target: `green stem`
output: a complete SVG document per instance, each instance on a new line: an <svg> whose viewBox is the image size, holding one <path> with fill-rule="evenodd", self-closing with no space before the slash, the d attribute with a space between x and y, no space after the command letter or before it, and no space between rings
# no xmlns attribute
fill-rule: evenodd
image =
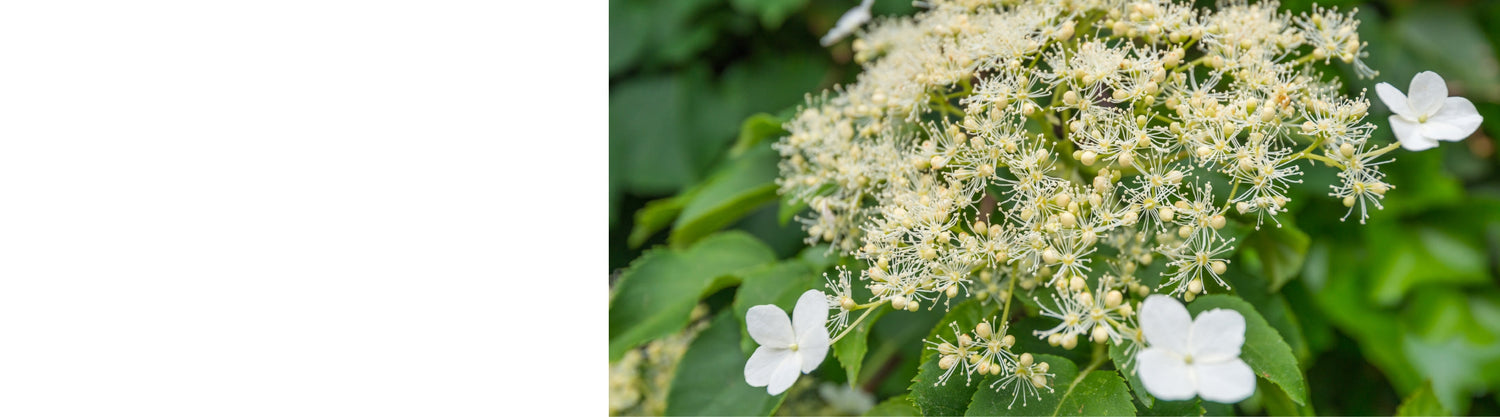
<svg viewBox="0 0 1500 417"><path fill-rule="evenodd" d="M829 343L831 345L836 342L849 333L876 309L872 308L868 308L864 313L848 326L838 335L830 340ZM874 304L884 303L883 301Z"/></svg>

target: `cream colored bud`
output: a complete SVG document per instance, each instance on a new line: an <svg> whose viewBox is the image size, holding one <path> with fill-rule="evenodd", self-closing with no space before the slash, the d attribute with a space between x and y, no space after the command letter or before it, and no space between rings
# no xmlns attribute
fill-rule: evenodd
<svg viewBox="0 0 1500 417"><path fill-rule="evenodd" d="M1082 291L1086 287L1086 283L1083 278L1077 276L1073 276L1069 281L1069 287L1073 292ZM1088 296L1087 292L1082 294L1085 296Z"/></svg>
<svg viewBox="0 0 1500 417"><path fill-rule="evenodd" d="M891 298L890 300L892 307L898 310L905 309L907 305L907 301L905 297L900 295L898 295Z"/></svg>
<svg viewBox="0 0 1500 417"><path fill-rule="evenodd" d="M1071 228L1077 225L1075 216L1068 212L1062 212L1058 217L1059 224L1065 227Z"/></svg>
<svg viewBox="0 0 1500 417"><path fill-rule="evenodd" d="M984 338L989 338L992 334L992 328L988 322L980 322L976 327L975 332L979 337Z"/></svg>
<svg viewBox="0 0 1500 417"><path fill-rule="evenodd" d="M1013 335L1005 335L1000 342L1000 347L1003 349L1008 349L1014 345L1016 340Z"/></svg>
<svg viewBox="0 0 1500 417"><path fill-rule="evenodd" d="M1246 213L1251 209L1251 205L1246 202L1237 202L1236 207L1237 211L1241 213Z"/></svg>
<svg viewBox="0 0 1500 417"><path fill-rule="evenodd" d="M1083 151L1080 156L1079 160L1085 165L1092 166L1096 161L1097 157L1097 153L1090 151Z"/></svg>
<svg viewBox="0 0 1500 417"><path fill-rule="evenodd" d="M1092 332L1091 339L1094 343L1103 343L1108 339L1109 335L1105 324L1099 323L1101 324L1096 324Z"/></svg>
<svg viewBox="0 0 1500 417"><path fill-rule="evenodd" d="M1340 154L1344 156L1345 158L1349 158L1353 156L1354 152L1354 147L1348 143L1344 143L1339 146L1339 150Z"/></svg>
<svg viewBox="0 0 1500 417"><path fill-rule="evenodd" d="M1213 261L1211 264L1211 270L1216 274L1224 274L1227 270L1227 264L1223 261Z"/></svg>
<svg viewBox="0 0 1500 417"><path fill-rule="evenodd" d="M1161 208L1158 212L1159 217L1161 221L1166 222L1171 222L1175 216L1175 211L1169 207Z"/></svg>
<svg viewBox="0 0 1500 417"><path fill-rule="evenodd" d="M1020 367L1030 367L1034 362L1034 358L1032 354L1028 353L1022 353L1019 357L1017 361Z"/></svg>
<svg viewBox="0 0 1500 417"><path fill-rule="evenodd" d="M1129 317L1133 315L1133 310L1132 306L1128 303L1121 304L1119 309L1120 313L1123 317Z"/></svg>
<svg viewBox="0 0 1500 417"><path fill-rule="evenodd" d="M1078 335L1071 333L1065 336L1064 336L1060 343L1063 348L1070 350L1076 347L1078 342Z"/></svg>
<svg viewBox="0 0 1500 417"><path fill-rule="evenodd" d="M1065 92L1062 99L1064 103L1070 106L1076 105L1078 101L1078 97L1076 92L1070 90L1070 91Z"/></svg>
<svg viewBox="0 0 1500 417"><path fill-rule="evenodd" d="M1123 152L1118 157L1117 161L1121 167L1130 167L1133 162L1133 158L1132 153L1128 152Z"/></svg>
<svg viewBox="0 0 1500 417"><path fill-rule="evenodd" d="M1114 308L1120 306L1123 300L1123 295L1120 291L1116 290L1112 290L1106 294L1105 300L1105 304L1106 308Z"/></svg>
<svg viewBox="0 0 1500 417"><path fill-rule="evenodd" d="M1210 218L1210 226L1217 230L1218 229L1222 229L1226 224L1226 218L1222 215L1215 215Z"/></svg>
<svg viewBox="0 0 1500 417"><path fill-rule="evenodd" d="M1072 201L1070 194L1066 193L1059 193L1054 196L1053 200L1056 204L1065 206Z"/></svg>
<svg viewBox="0 0 1500 417"><path fill-rule="evenodd" d="M939 368L945 370L952 368L959 358L955 355L946 355L942 356L938 364Z"/></svg>
<svg viewBox="0 0 1500 417"><path fill-rule="evenodd" d="M906 311L916 312L919 308L919 304L917 300L914 299L907 302L906 307Z"/></svg>
<svg viewBox="0 0 1500 417"><path fill-rule="evenodd" d="M1199 279L1194 279L1188 282L1187 291L1190 293L1199 293L1203 291L1203 282Z"/></svg>
<svg viewBox="0 0 1500 417"><path fill-rule="evenodd" d="M1196 297L1196 293L1188 292L1189 293L1185 293L1183 297L1184 301L1188 302L1192 302Z"/></svg>
<svg viewBox="0 0 1500 417"><path fill-rule="evenodd" d="M1179 237L1186 239L1192 234L1192 228L1188 226L1181 226L1178 231Z"/></svg>
<svg viewBox="0 0 1500 417"><path fill-rule="evenodd" d="M1085 305L1094 305L1094 299L1091 293L1080 291L1085 284L1081 278L1075 276L1070 281L1070 287L1074 285L1080 287L1080 290L1074 290L1078 291L1075 296L1079 303Z"/></svg>
<svg viewBox="0 0 1500 417"><path fill-rule="evenodd" d="M1342 199L1342 204L1346 207L1352 207L1356 202L1356 198L1352 195L1346 196Z"/></svg>
<svg viewBox="0 0 1500 417"><path fill-rule="evenodd" d="M844 310L848 311L854 309L857 305L854 300L849 297L845 296L840 298L840 307Z"/></svg>
<svg viewBox="0 0 1500 417"><path fill-rule="evenodd" d="M956 298L959 292L959 288L958 285L954 284L949 284L945 291L945 295L949 298Z"/></svg>
<svg viewBox="0 0 1500 417"><path fill-rule="evenodd" d="M1050 247L1043 251L1042 256L1042 260L1046 263L1050 264L1057 263L1060 256L1058 252L1054 249Z"/></svg>
<svg viewBox="0 0 1500 417"><path fill-rule="evenodd" d="M1050 335L1047 340L1049 345L1054 346L1060 346L1062 339L1062 335L1059 333L1055 333Z"/></svg>

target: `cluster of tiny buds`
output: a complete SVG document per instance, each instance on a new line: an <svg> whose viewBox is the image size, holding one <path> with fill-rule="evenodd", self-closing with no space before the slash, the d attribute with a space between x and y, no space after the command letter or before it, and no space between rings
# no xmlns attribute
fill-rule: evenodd
<svg viewBox="0 0 1500 417"><path fill-rule="evenodd" d="M937 308L967 296L1010 309L1012 298L1029 297L1058 325L1034 334L1054 345L1073 349L1082 340L1140 345L1134 309L1153 290L1189 301L1211 291L1227 291L1236 230L1280 221L1308 164L1322 164L1339 170L1329 195L1365 219L1391 188L1380 169L1390 148L1372 144L1366 96L1348 97L1312 63L1337 59L1370 77L1353 13L1321 8L1299 15L1278 11L1275 1L1224 0L1213 11L1170 0L1040 0L1036 1L932 0L917 16L876 21L854 41L855 60L865 67L856 82L808 98L807 105L783 126L790 133L773 146L781 154L779 192L811 209L799 218L811 243L828 242L831 250L856 257L868 266L828 279L834 330L846 326L849 311L876 306L912 311ZM946 373L1038 376L1009 353L1005 337L981 336L975 333L935 344ZM869 300L855 300L851 287L856 281L870 290ZM1162 279L1148 286L1136 275L1158 270Z"/></svg>
<svg viewBox="0 0 1500 417"><path fill-rule="evenodd" d="M1017 354L1011 351L1016 342L1015 337L1006 333L1004 324L997 330L992 320L978 323L971 332L962 331L956 323L948 323L955 335L951 341L941 336L935 341L925 341L938 355L937 367L943 371L934 385L946 385L955 373L963 373L967 387L976 375L981 378L988 376L997 377L989 387L998 390L1012 388L1025 405L1026 397L1038 397L1040 390L1050 390L1050 364L1036 360L1030 352Z"/></svg>

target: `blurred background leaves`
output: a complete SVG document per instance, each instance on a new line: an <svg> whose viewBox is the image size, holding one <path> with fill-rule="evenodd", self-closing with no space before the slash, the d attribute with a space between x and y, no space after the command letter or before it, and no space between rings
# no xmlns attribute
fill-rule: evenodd
<svg viewBox="0 0 1500 417"><path fill-rule="evenodd" d="M1481 130L1469 139L1422 153L1394 152L1396 162L1386 165L1394 189L1366 225L1338 221L1348 210L1326 194L1331 171L1310 170L1283 229L1255 231L1244 240L1261 288L1237 284L1237 294L1255 306L1292 348L1306 374L1313 410L1322 415L1459 414L1500 415L1500 282L1500 173L1493 139L1500 130L1500 1L1286 0L1281 6L1297 14L1318 5L1359 10L1361 39L1370 43L1368 64L1382 73L1375 80L1358 80L1350 66L1336 62L1323 69L1344 79L1348 94L1373 96L1374 84L1387 81L1404 91L1415 73L1432 69L1448 79L1451 95L1468 97L1486 118ZM764 244L778 258L817 270L794 280L811 282L833 266L820 249L805 249L800 226L783 221L776 199L765 194L776 167L766 148L781 132L773 126L807 96L853 80L859 68L851 63L848 41L823 49L817 40L856 0L610 0L610 79L609 252L612 277L651 249L685 258L694 244L721 229L740 230ZM893 314L874 324L864 369L853 382L876 395L882 410L911 410L898 400L917 371L917 362L896 359L919 354L920 338L943 314ZM734 308L736 288L710 288L710 293L682 292L720 313ZM1387 108L1375 103L1367 120L1381 126L1372 141L1391 143ZM876 17L914 13L906 0L878 0L873 11ZM1257 398L1238 407L1240 413L1273 413L1280 410L1275 398ZM839 361L831 358L814 374L825 380L847 382ZM789 398L780 411L818 412ZM747 286L761 273L745 272Z"/></svg>

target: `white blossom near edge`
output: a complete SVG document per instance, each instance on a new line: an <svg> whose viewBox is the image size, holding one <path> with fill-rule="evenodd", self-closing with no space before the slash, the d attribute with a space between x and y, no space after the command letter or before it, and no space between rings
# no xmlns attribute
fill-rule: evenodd
<svg viewBox="0 0 1500 417"><path fill-rule="evenodd" d="M821 45L826 47L833 44L846 37L859 27L871 19L871 14L870 9L874 0L862 0L861 4L851 9L841 16L834 26L820 41Z"/></svg>
<svg viewBox="0 0 1500 417"><path fill-rule="evenodd" d="M817 290L809 290L801 295L794 308L792 318L775 305L758 305L750 308L746 315L747 332L759 345L745 365L744 377L747 383L755 387L767 386L769 395L778 395L791 386L801 374L815 370L826 357L829 347L829 335L825 326L828 316L828 305L824 294Z"/></svg>
<svg viewBox="0 0 1500 417"><path fill-rule="evenodd" d="M1161 295L1152 295L1144 301L1139 313L1140 326L1148 346L1137 355L1137 370L1147 391L1161 400L1187 400L1199 395L1206 400L1224 403L1234 403L1244 400L1254 393L1256 384L1255 375L1249 366L1239 358L1245 338L1245 319L1239 312L1226 309L1216 309L1203 312L1194 321L1182 304L1173 298Z"/></svg>
<svg viewBox="0 0 1500 417"><path fill-rule="evenodd" d="M1431 71L1424 71L1413 77L1408 90L1409 95L1405 95L1389 83L1380 83L1375 87L1378 96L1394 114L1388 118L1393 130L1402 147L1411 151L1419 151L1436 147L1439 141L1458 141L1468 137L1477 129L1483 119L1469 100L1461 97L1448 97L1448 89L1442 77Z"/></svg>

